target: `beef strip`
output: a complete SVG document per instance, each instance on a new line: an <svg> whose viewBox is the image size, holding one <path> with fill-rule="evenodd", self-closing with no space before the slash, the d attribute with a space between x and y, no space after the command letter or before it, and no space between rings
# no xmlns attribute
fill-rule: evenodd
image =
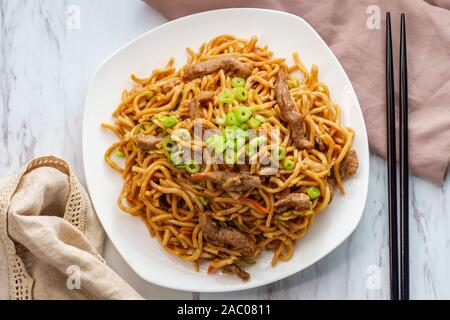
<svg viewBox="0 0 450 320"><path fill-rule="evenodd" d="M288 85L286 79L286 75L283 70L280 70L277 75L276 83L274 88L275 92L276 100L281 110L282 116L288 124L291 129L292 135L292 139L295 145L300 149L309 149L313 147L313 145L310 141L306 139L303 129L304 120L302 115L295 106L295 104L291 97Z"/></svg>
<svg viewBox="0 0 450 320"><path fill-rule="evenodd" d="M206 238L213 242L220 244L224 244L229 245L241 253L244 258L253 258L256 252L257 247L255 240L248 235L230 227L226 228L219 227L216 224L208 214L204 212L200 212L199 219L201 229Z"/></svg>
<svg viewBox="0 0 450 320"><path fill-rule="evenodd" d="M155 136L153 135L139 134L135 136L135 140L137 147L145 151L152 149L159 143L163 141L164 137Z"/></svg>
<svg viewBox="0 0 450 320"><path fill-rule="evenodd" d="M352 148L347 154L342 161L340 165L340 169L341 177L343 178L349 176L351 176L355 174L358 168L359 164L358 157L356 151Z"/></svg>
<svg viewBox="0 0 450 320"><path fill-rule="evenodd" d="M246 191L253 188L261 186L261 181L260 177L246 173L235 173L223 171L219 171L215 172L207 172L197 173L190 176L194 182L203 182L210 181L216 183L222 190L229 191Z"/></svg>
<svg viewBox="0 0 450 320"><path fill-rule="evenodd" d="M214 99L215 93L211 91L207 91L201 93L189 101L189 108L191 119L200 118L198 117L203 117L203 115L201 107L202 104L211 100Z"/></svg>
<svg viewBox="0 0 450 320"><path fill-rule="evenodd" d="M227 265L222 268L222 272L228 274L234 274L238 276L241 279L245 281L248 281L250 278L250 274L244 270L240 268L240 267L233 264L229 265Z"/></svg>
<svg viewBox="0 0 450 320"><path fill-rule="evenodd" d="M359 166L359 162L357 154L355 150L351 149L347 154L342 161L340 165L340 174L342 179L346 177L351 176L355 174ZM327 179L327 182L330 188L330 202L333 198L335 193L334 190L337 185L337 181L332 171L331 174Z"/></svg>
<svg viewBox="0 0 450 320"><path fill-rule="evenodd" d="M201 77L205 75L213 73L223 68L224 72L231 71L240 76L247 77L251 75L252 71L251 66L240 61L235 58L231 57L224 57L220 58L217 58L198 63L187 67L183 75L183 81L189 81Z"/></svg>
<svg viewBox="0 0 450 320"><path fill-rule="evenodd" d="M311 209L312 203L308 195L304 193L291 193L282 199L278 200L274 205L276 213L283 213L290 210L302 211Z"/></svg>

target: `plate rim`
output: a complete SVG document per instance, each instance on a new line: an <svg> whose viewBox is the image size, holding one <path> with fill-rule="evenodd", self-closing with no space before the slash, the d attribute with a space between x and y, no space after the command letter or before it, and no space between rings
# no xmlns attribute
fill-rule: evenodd
<svg viewBox="0 0 450 320"><path fill-rule="evenodd" d="M182 17L169 21L150 29L127 42L105 58L93 72L90 80L84 104L82 131L82 164L88 193L91 194L92 185L86 171L88 161L85 150L87 143L87 132L88 102L91 94L92 86L99 72L112 58L124 49L149 34L155 32L168 25L174 24L184 20L189 20L201 16L221 12L234 12L238 11L259 12L288 16L300 20L313 33L317 36L318 40L326 49L330 53L332 58L347 80L350 85L350 89L354 94L356 106L362 121L363 133L359 135L363 140L363 151L367 159L364 173L367 177L363 192L364 196L362 208L358 218L345 234L341 238L343 239L331 246L331 249L306 263L299 270L294 268L291 270L271 278L257 282L252 282L242 283L238 288L234 285L229 286L225 286L219 289L200 288L200 286L193 288L189 288L181 283L177 286L159 280L158 277L150 278L141 273L139 269L126 259L121 249L114 242L107 229L103 227L105 225L103 216L97 213L93 199L91 202L98 218L109 240L126 263L139 277L147 282L163 287L176 290L188 292L202 292L206 293L223 292L233 292L251 289L263 286L287 278L308 268L332 252L338 247L345 243L358 226L364 213L367 202L368 191L370 175L370 158L367 128L358 97L352 83L340 62L331 49L316 30L302 17L283 11L268 9L243 7L241 8L228 8L205 11Z"/></svg>

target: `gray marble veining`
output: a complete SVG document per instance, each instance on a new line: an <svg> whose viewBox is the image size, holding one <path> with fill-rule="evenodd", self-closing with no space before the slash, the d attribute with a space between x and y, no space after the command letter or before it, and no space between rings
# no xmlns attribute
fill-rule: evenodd
<svg viewBox="0 0 450 320"><path fill-rule="evenodd" d="M81 152L81 139L82 117L86 93L92 74L101 61L112 52L141 33L164 22L162 17L139 0L84 0L60 1L46 0L0 0L0 175L8 175L15 172L28 160L36 156L47 154L59 155L67 159L82 182L84 182ZM105 258L113 268L143 295L148 298L177 299L225 299L238 298L261 299L387 299L389 295L388 248L385 161L372 154L369 194L364 215L357 229L348 240L322 260L302 272L288 278L260 288L235 293L205 294L183 292L162 288L142 281L127 265L109 241L106 245ZM450 298L450 178L447 178L443 186L437 186L416 177L411 178L411 224L410 228L411 256L411 297L419 299Z"/></svg>

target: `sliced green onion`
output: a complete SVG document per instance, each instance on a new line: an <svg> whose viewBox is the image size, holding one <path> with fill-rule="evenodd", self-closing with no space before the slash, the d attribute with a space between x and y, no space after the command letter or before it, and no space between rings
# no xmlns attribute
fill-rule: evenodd
<svg viewBox="0 0 450 320"><path fill-rule="evenodd" d="M243 130L248 130L249 128L248 124L244 123L240 124L239 127Z"/></svg>
<svg viewBox="0 0 450 320"><path fill-rule="evenodd" d="M221 140L221 141L217 143L214 147L215 149L215 153L218 154L223 153L226 148L226 144L224 140Z"/></svg>
<svg viewBox="0 0 450 320"><path fill-rule="evenodd" d="M208 146L214 146L218 140L222 138L222 136L218 134L215 134L211 135L211 136L207 138L206 142Z"/></svg>
<svg viewBox="0 0 450 320"><path fill-rule="evenodd" d="M215 119L215 123L218 125L225 125L226 121L226 119L221 117L219 117Z"/></svg>
<svg viewBox="0 0 450 320"><path fill-rule="evenodd" d="M233 112L229 112L226 116L226 120L225 122L227 126L233 126L239 124L238 120L237 119L236 114Z"/></svg>
<svg viewBox="0 0 450 320"><path fill-rule="evenodd" d="M237 151L242 149L242 148L245 144L246 139L242 137L238 137L240 138L236 138L235 149Z"/></svg>
<svg viewBox="0 0 450 320"><path fill-rule="evenodd" d="M115 151L115 155L118 157L124 158L125 156L125 154L122 150L118 149Z"/></svg>
<svg viewBox="0 0 450 320"><path fill-rule="evenodd" d="M246 88L242 87L239 87L235 88L235 96L236 100L241 101L247 101L248 97L248 92Z"/></svg>
<svg viewBox="0 0 450 320"><path fill-rule="evenodd" d="M236 126L231 126L224 129L223 136L227 139L247 138L249 135L248 130L246 130Z"/></svg>
<svg viewBox="0 0 450 320"><path fill-rule="evenodd" d="M249 156L253 156L255 153L257 148L266 143L266 137L262 136L261 136L253 138L250 142L249 141L248 147L246 150L246 154Z"/></svg>
<svg viewBox="0 0 450 320"><path fill-rule="evenodd" d="M162 145L163 149L168 152L172 152L176 145L176 143L172 140L169 138L165 138L167 139L163 140Z"/></svg>
<svg viewBox="0 0 450 320"><path fill-rule="evenodd" d="M178 121L176 117L174 116L171 116L164 118L162 121L164 127L166 128L170 128L174 127L177 123Z"/></svg>
<svg viewBox="0 0 450 320"><path fill-rule="evenodd" d="M250 155L250 151L249 146L250 145L246 144L244 150L245 148L245 153L246 155L251 157L252 156L254 155L255 151L256 150L251 150L252 152Z"/></svg>
<svg viewBox="0 0 450 320"><path fill-rule="evenodd" d="M245 138L243 137L238 137L234 138L227 138L225 144L227 149L229 150L233 150L237 151L245 145Z"/></svg>
<svg viewBox="0 0 450 320"><path fill-rule="evenodd" d="M251 117L247 122L248 126L254 129L258 128L260 126L260 122L253 117Z"/></svg>
<svg viewBox="0 0 450 320"><path fill-rule="evenodd" d="M248 130L246 130L240 127L236 127L238 128L235 128L235 137L239 139L242 138L246 139L245 138L249 137L249 133Z"/></svg>
<svg viewBox="0 0 450 320"><path fill-rule="evenodd" d="M224 143L222 144L221 144L216 147L215 148L215 153L216 155L221 154L226 150L226 144Z"/></svg>
<svg viewBox="0 0 450 320"><path fill-rule="evenodd" d="M212 135L206 140L207 145L214 148L216 154L221 153L226 149L225 139L222 135L216 134Z"/></svg>
<svg viewBox="0 0 450 320"><path fill-rule="evenodd" d="M222 103L228 103L228 104L233 102L235 97L234 96L233 92L229 91L225 91L221 93L219 97L219 102Z"/></svg>
<svg viewBox="0 0 450 320"><path fill-rule="evenodd" d="M180 152L172 152L170 155L170 159L172 163L173 163L175 167L180 168L184 168L183 159L182 153Z"/></svg>
<svg viewBox="0 0 450 320"><path fill-rule="evenodd" d="M310 198L314 200L318 198L320 195L320 190L316 187L311 187L309 188L308 188L307 192Z"/></svg>
<svg viewBox="0 0 450 320"><path fill-rule="evenodd" d="M241 87L245 86L246 81L245 80L244 78L238 77L233 77L231 80L231 85L236 88L237 87Z"/></svg>
<svg viewBox="0 0 450 320"><path fill-rule="evenodd" d="M229 149L233 149L234 150L236 146L235 141L235 139L233 138L228 138L227 140L226 138L226 143L225 143L227 148Z"/></svg>
<svg viewBox="0 0 450 320"><path fill-rule="evenodd" d="M236 152L229 150L227 150L225 154L225 163L228 164L235 164L237 160L237 156Z"/></svg>
<svg viewBox="0 0 450 320"><path fill-rule="evenodd" d="M201 196L197 196L196 198L200 201L203 206L207 206L208 204L208 200Z"/></svg>
<svg viewBox="0 0 450 320"><path fill-rule="evenodd" d="M260 136L253 138L249 143L249 147L251 148L255 148L260 146L267 142L266 137L262 136Z"/></svg>
<svg viewBox="0 0 450 320"><path fill-rule="evenodd" d="M295 164L292 160L286 159L283 161L283 165L284 169L289 170L293 170L295 166Z"/></svg>
<svg viewBox="0 0 450 320"><path fill-rule="evenodd" d="M186 129L185 128L181 128L176 130L172 133L172 137L176 137L186 142L186 141L190 140L191 136L190 132Z"/></svg>
<svg viewBox="0 0 450 320"><path fill-rule="evenodd" d="M278 156L275 155L275 159L279 161L283 160L285 158L286 154L286 148L282 146L279 146L278 151Z"/></svg>
<svg viewBox="0 0 450 320"><path fill-rule="evenodd" d="M248 120L252 116L252 112L251 111L248 107L243 106L239 106L233 109L236 116L236 118L238 122L242 123Z"/></svg>
<svg viewBox="0 0 450 320"><path fill-rule="evenodd" d="M226 127L223 132L223 136L227 139L230 138L234 138L235 136L235 127Z"/></svg>
<svg viewBox="0 0 450 320"><path fill-rule="evenodd" d="M260 115L256 115L254 116L255 120L256 120L261 123L265 123L267 120L264 116Z"/></svg>
<svg viewBox="0 0 450 320"><path fill-rule="evenodd" d="M191 174L198 173L200 170L200 165L193 160L187 160L189 161L185 162L185 168L186 172L191 173Z"/></svg>

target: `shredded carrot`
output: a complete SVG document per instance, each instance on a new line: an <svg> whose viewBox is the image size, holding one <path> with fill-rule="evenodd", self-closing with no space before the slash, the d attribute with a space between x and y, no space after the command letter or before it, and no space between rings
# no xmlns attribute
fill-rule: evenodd
<svg viewBox="0 0 450 320"><path fill-rule="evenodd" d="M252 206L254 208L262 213L267 214L270 212L263 206L256 201L251 199L246 198L242 199L248 204Z"/></svg>

